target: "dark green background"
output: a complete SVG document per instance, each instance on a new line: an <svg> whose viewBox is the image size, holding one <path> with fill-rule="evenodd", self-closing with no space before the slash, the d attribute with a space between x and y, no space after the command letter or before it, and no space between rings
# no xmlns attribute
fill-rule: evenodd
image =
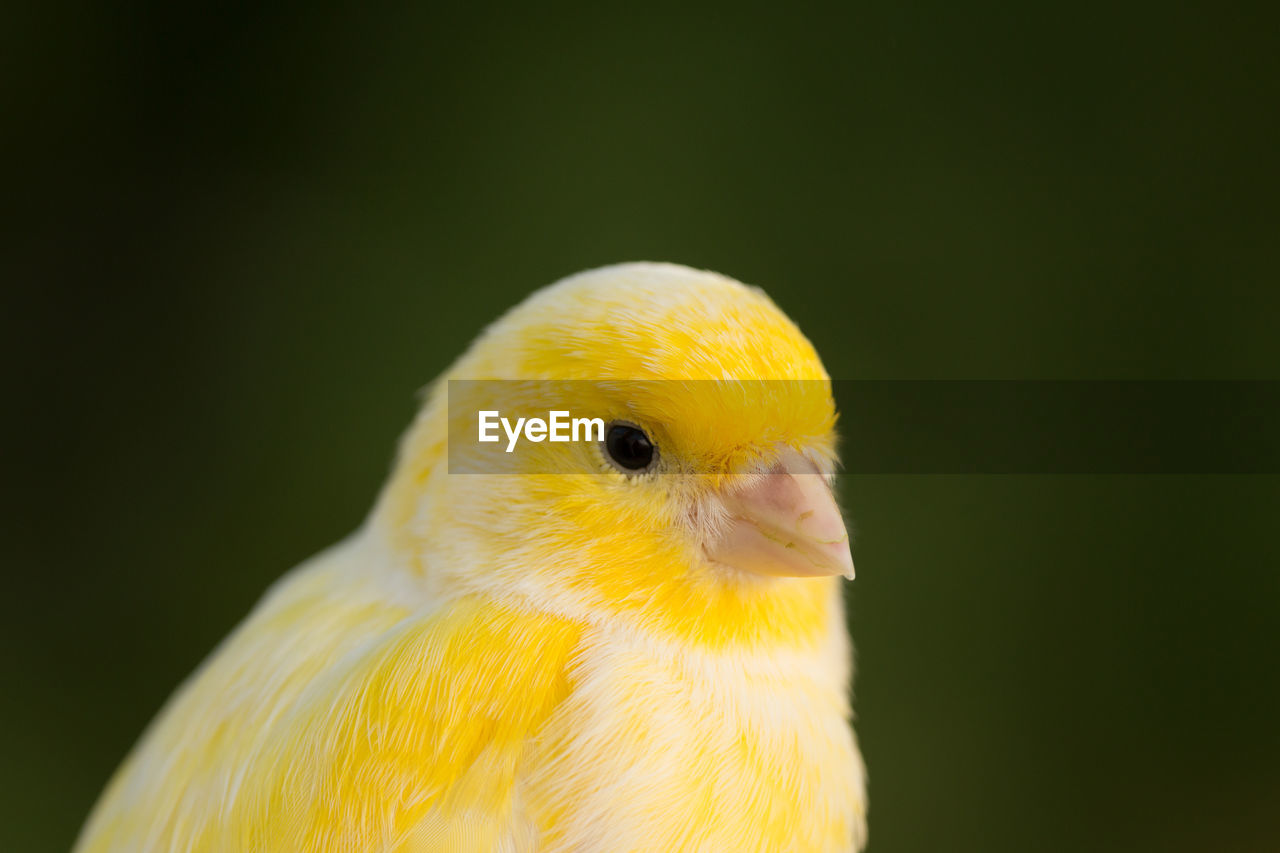
<svg viewBox="0 0 1280 853"><path fill-rule="evenodd" d="M0 850L65 850L105 779L162 701L283 570L357 526L381 483L415 394L493 317L534 288L582 268L627 259L676 260L761 284L809 332L836 378L1278 378L1280 340L1276 14L1263 4L847 4L838 8L670 5L318 9L312 4L151 3L15 8L0 33L0 150L8 178L3 323L6 411ZM875 477L844 484L858 535L851 621L860 656L859 727L870 769L874 853L1279 850L1280 477Z"/></svg>

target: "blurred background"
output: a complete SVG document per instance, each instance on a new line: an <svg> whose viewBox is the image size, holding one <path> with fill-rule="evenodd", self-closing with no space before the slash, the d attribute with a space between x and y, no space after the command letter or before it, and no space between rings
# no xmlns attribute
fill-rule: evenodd
<svg viewBox="0 0 1280 853"><path fill-rule="evenodd" d="M168 695L282 572L361 523L422 387L494 316L538 286L584 268L625 259L674 260L761 284L812 338L835 378L1280 379L1280 257L1277 11L1263 4L843 4L839 9L742 3L509 8L405 3L352 10L298 3L55 3L10 10L0 38L0 142L10 214L2 260L4 384L17 399L6 417L0 850L65 851L109 774ZM858 727L871 772L871 851L1276 851L1280 794L1280 478L1273 476L865 476L842 485L858 533L850 624L859 652Z"/></svg>

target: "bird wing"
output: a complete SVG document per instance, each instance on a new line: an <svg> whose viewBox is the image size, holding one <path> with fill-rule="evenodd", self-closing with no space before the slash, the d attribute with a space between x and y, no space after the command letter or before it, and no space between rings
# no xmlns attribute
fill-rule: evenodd
<svg viewBox="0 0 1280 853"><path fill-rule="evenodd" d="M381 850L419 853L450 849L523 849L532 829L522 815L517 780L526 743L569 690L566 668L579 634L573 623L496 606L480 599L462 599L424 614L390 604L349 571L350 556L340 553L298 570L271 594L175 696L113 779L78 842L77 851L188 850L192 851Z"/></svg>
<svg viewBox="0 0 1280 853"><path fill-rule="evenodd" d="M309 720L291 729L276 766L278 770L259 803L264 838L281 838L308 850L388 849L421 853L434 850L497 849L533 832L523 815L517 786L523 753L532 735L569 693L567 665L579 631L568 622L500 609L480 600L462 601L438 618L409 626L361 665L328 706L317 704Z"/></svg>

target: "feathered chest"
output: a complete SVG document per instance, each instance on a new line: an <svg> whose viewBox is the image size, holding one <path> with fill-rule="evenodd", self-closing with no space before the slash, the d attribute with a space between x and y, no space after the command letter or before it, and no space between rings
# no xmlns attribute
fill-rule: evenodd
<svg viewBox="0 0 1280 853"><path fill-rule="evenodd" d="M784 850L845 851L860 849L864 833L864 769L850 724L844 670L833 658L848 653L842 636L839 649L822 654L692 655L604 638L588 643L570 673L571 692L528 748L529 772L520 791L546 850Z"/></svg>

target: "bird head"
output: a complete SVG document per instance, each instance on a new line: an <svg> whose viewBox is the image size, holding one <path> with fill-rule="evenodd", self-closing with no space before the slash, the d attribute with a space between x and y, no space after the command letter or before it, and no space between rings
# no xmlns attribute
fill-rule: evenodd
<svg viewBox="0 0 1280 853"><path fill-rule="evenodd" d="M829 379L812 345L762 291L715 274L667 264L623 264L578 274L534 294L488 328L463 357L432 386L422 412L402 443L399 462L373 518L402 560L440 595L482 593L580 618L607 619L713 644L799 638L821 628L828 615L831 584L854 571L846 529L831 489L835 463L835 412ZM590 441L518 441L509 454L507 434L494 444L477 441L477 417L486 410L510 419L562 411L600 424Z"/></svg>

